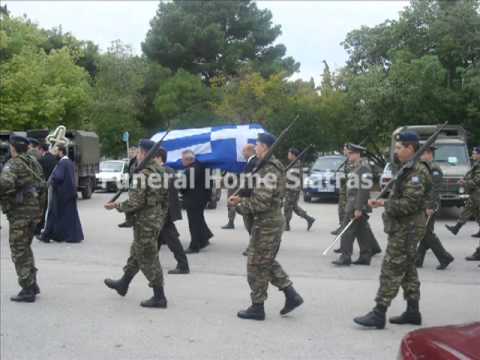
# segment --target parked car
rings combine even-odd
[[[104,189],[108,191],[117,191],[119,185],[124,186],[128,186],[128,161],[124,160],[107,160],[101,162],[99,167],[100,171],[96,175],[96,189]]]
[[[344,155],[332,155],[330,156],[321,156],[314,162],[310,169],[308,174],[304,179],[303,187],[304,201],[309,202],[314,198],[327,199],[338,199],[339,195],[340,179],[344,177],[344,170],[339,168],[346,159]]]
[[[388,183],[389,183],[393,176],[391,163],[387,163],[380,178],[380,187],[382,191]]]
[[[418,360],[422,359],[451,360],[467,359],[472,360],[480,360],[480,321],[468,324],[426,328],[413,331],[404,336],[401,342],[398,358],[400,360]]]

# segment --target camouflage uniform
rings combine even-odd
[[[463,225],[473,217],[480,223],[480,161],[476,161],[473,165],[470,171],[465,175],[464,182],[464,187],[467,194],[469,194],[469,199],[466,201],[465,206],[457,222]]]
[[[297,162],[292,168],[288,170],[288,185],[285,196],[284,213],[286,223],[289,224],[291,220],[293,212],[300,217],[305,219],[309,219],[307,212],[301,208],[298,204],[299,199],[301,191],[302,169],[301,163]],[[299,179],[301,184],[295,184],[293,179]],[[293,186],[297,185],[297,187]]]
[[[425,211],[425,205],[428,194],[431,190],[432,182],[429,169],[424,163],[419,162],[401,179],[395,183],[389,197],[385,202],[385,210],[383,216],[385,231],[388,235],[388,243],[381,270],[380,285],[375,299],[378,305],[388,307],[397,294],[401,285],[404,292],[404,298],[408,301],[418,301],[420,297],[420,284],[415,263],[417,243],[424,237],[426,220]]]
[[[282,201],[285,193],[285,182],[284,167],[279,160],[272,156],[269,160],[258,172],[260,178],[264,178],[267,174],[274,175],[277,180],[274,187],[268,186],[264,183],[257,182],[254,186],[250,197],[243,197],[237,207],[238,212],[245,215],[252,215],[253,219],[248,253],[247,272],[248,282],[251,289],[252,304],[262,304],[267,298],[267,292],[268,284],[271,283],[279,289],[285,289],[292,284],[287,275],[275,258],[279,250],[284,226],[284,218],[281,212]]]
[[[421,239],[417,251],[417,266],[423,266],[424,257],[428,249],[431,249],[436,257],[440,264],[448,264],[453,258],[444,248],[438,237],[434,231],[436,212],[441,208],[440,193],[442,185],[443,173],[439,165],[434,162],[427,162],[430,169],[432,181],[432,185],[431,190],[427,197],[426,208],[434,210],[435,212],[429,220],[427,225],[425,237]]]
[[[158,248],[158,236],[165,222],[168,210],[168,190],[166,186],[156,189],[152,188],[146,181],[147,186],[142,188],[138,184],[134,184],[129,191],[129,199],[121,203],[118,208],[118,211],[132,215],[133,221],[134,240],[131,246],[130,252],[130,256],[124,269],[125,274],[131,279],[141,270],[149,282],[149,286],[154,288],[159,287],[163,287],[163,272],[159,261]],[[165,169],[152,160],[140,173],[147,178],[152,175],[156,174],[163,177]]]
[[[373,254],[374,246],[377,242],[375,238],[368,222],[368,215],[371,211],[368,205],[368,201],[370,196],[370,188],[367,188],[365,182],[369,180],[372,181],[372,172],[368,161],[364,159],[360,159],[359,161],[351,165],[349,177],[346,183],[346,195],[347,201],[345,209],[345,222],[349,221],[354,218],[354,212],[357,210],[362,211],[363,215],[360,219],[354,221],[354,222],[341,238],[341,246],[342,254],[346,256],[351,257],[353,250],[353,244],[356,237],[360,248],[360,258],[369,260]]]
[[[20,154],[15,158],[10,159],[6,164],[0,176],[0,197],[3,210],[7,217],[10,224],[9,233],[9,241],[12,259],[16,269],[19,285],[24,289],[29,288],[36,283],[36,271],[34,257],[31,246],[35,228],[41,217],[41,207],[40,202],[45,192],[46,184],[43,180],[43,171],[40,165],[33,156],[26,154]],[[34,176],[31,171],[38,175]]]
[[[350,165],[348,160],[346,160],[344,167],[344,171],[345,177],[341,179],[340,184],[339,194],[338,207],[338,213],[340,227],[341,226],[347,225],[343,222],[345,222],[345,210],[347,203],[347,179],[349,174],[351,170],[351,165]]]

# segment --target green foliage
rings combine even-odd
[[[170,2],[161,2],[155,17],[151,22],[151,27],[142,46],[143,51],[148,58],[174,71],[184,69],[193,74],[200,75],[208,85],[212,78],[220,76],[235,76],[239,67],[247,62],[251,62],[255,68],[265,76],[281,70],[286,71],[290,74],[298,70],[299,65],[291,58],[284,58],[287,49],[281,44],[271,45],[281,33],[280,26],[272,24],[272,13],[268,10],[260,10],[254,2],[249,0],[231,1],[201,1],[175,0]]]

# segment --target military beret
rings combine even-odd
[[[300,154],[300,150],[296,148],[293,148],[293,147],[288,150],[288,151],[294,155],[294,156],[298,156]]]
[[[258,134],[258,138],[257,141],[270,147],[271,146],[275,143],[276,139],[272,134],[268,133],[264,132],[266,133],[262,133]]]
[[[345,145],[348,151],[356,152],[357,153],[361,153],[367,150],[366,149],[366,148],[362,146],[356,144],[350,143],[349,143]]]
[[[32,145],[39,146],[40,144],[40,143],[37,139],[32,137],[29,137],[27,138],[30,144]]]
[[[480,154],[480,146],[477,146],[473,148],[473,151],[478,154]]]
[[[153,148],[153,147],[155,144],[155,142],[149,139],[141,139],[139,143],[139,147],[142,149],[146,151],[148,151]]]
[[[402,132],[396,135],[395,140],[401,142],[419,142],[419,138],[417,134],[417,133],[410,131],[404,131],[406,132]]]
[[[9,143],[13,145],[17,144],[20,145],[22,144],[27,145],[29,144],[29,140],[25,137],[17,135],[13,135],[12,133],[9,138]]]

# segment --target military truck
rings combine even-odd
[[[462,207],[465,201],[468,197],[463,187],[458,183],[465,175],[471,166],[469,156],[467,142],[467,132],[463,127],[455,125],[448,125],[440,134],[435,143],[437,149],[435,152],[435,160],[442,169],[444,176],[440,196],[442,207],[451,207],[453,206]],[[433,134],[437,127],[433,125],[427,125],[425,126],[407,126],[396,129],[392,135],[390,157],[391,163],[394,163],[393,159],[395,140],[395,135],[403,131],[413,131],[417,133],[423,143]],[[393,171],[397,171],[394,166]]]
[[[67,148],[68,156],[75,164],[75,173],[78,190],[82,195],[83,199],[90,199],[95,188],[96,179],[95,174],[99,172],[100,152],[100,148],[99,139],[97,133],[79,130],[67,130],[66,136],[70,141]],[[46,129],[41,130],[31,130],[27,131],[27,136],[35,138],[44,143],[50,131]]]

